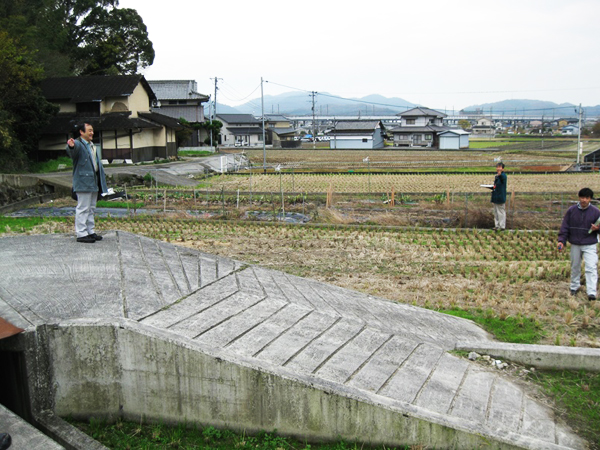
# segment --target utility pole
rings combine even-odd
[[[315,123],[315,98],[316,92],[312,90],[311,94],[312,98],[312,129],[313,149],[314,149],[316,145]]]
[[[577,155],[577,165],[579,166],[582,153],[581,132],[581,124],[582,114],[581,103],[579,104],[578,119],[578,134]]]
[[[266,156],[265,135],[265,131],[264,110],[264,105],[263,84],[263,79],[261,76],[261,97],[262,119],[262,130],[263,152],[263,173],[267,174],[266,173]]]
[[[213,113],[215,117],[217,114],[217,99],[218,81],[221,80],[222,80],[222,78],[214,77],[215,78],[211,78],[211,80],[214,80],[214,86],[215,84],[214,91],[214,108]]]
[[[211,153],[213,150],[213,141],[212,122],[212,103],[210,100],[210,95],[209,98],[209,121],[210,125],[209,129],[210,141],[210,147]]]
[[[212,121],[216,119],[217,111],[217,94],[218,86],[217,88],[218,80],[222,80],[222,78],[219,78],[215,76],[214,79],[215,86],[214,89],[214,98],[213,100],[214,104],[214,108],[213,108],[210,122],[212,125]],[[211,151],[212,149],[212,126],[210,131],[211,135]],[[215,154],[217,150],[217,144],[215,141]]]

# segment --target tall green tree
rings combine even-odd
[[[75,58],[76,64],[76,72],[83,74],[133,74],[138,73],[139,69],[152,65],[155,55],[152,44],[148,37],[147,29],[140,16],[135,9],[121,9],[115,8],[108,10],[97,6],[83,19],[79,27],[81,38]]]
[[[9,32],[11,36],[32,50],[36,49],[36,59],[44,66],[47,76],[81,75],[92,74],[132,74],[152,64],[155,54],[145,26],[142,19],[134,9],[118,9],[118,0],[1,0],[0,5],[0,28]]]
[[[41,130],[57,111],[57,107],[49,103],[44,97],[39,86],[41,80],[43,76],[43,71],[39,65],[35,63],[28,50],[18,46],[6,31],[0,31],[0,167],[6,172],[26,170],[31,156],[36,152]]]

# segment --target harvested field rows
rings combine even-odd
[[[490,192],[479,185],[484,184],[492,184],[494,179],[493,174],[360,174],[287,174],[264,174],[248,176],[232,175],[213,178],[210,182],[210,189],[223,189],[227,191],[256,192],[293,192],[320,193],[327,192],[330,187],[337,193],[389,192],[393,189],[399,193],[444,193],[448,191],[452,193]],[[583,187],[589,187],[593,190],[600,192],[600,175],[592,173],[570,173],[568,174],[508,174],[508,191],[539,193],[576,193]]]
[[[509,168],[537,165],[550,165],[559,166],[572,164],[576,159],[576,148],[562,148],[558,150],[547,150],[509,151],[504,150],[488,151],[481,149],[466,151],[430,151],[398,150],[330,150],[326,149],[316,150],[299,149],[295,150],[266,150],[266,161],[268,166],[275,166],[303,168],[316,167],[331,168],[335,167],[362,168],[367,169],[367,163],[364,159],[369,158],[370,167],[374,170],[389,167],[403,168],[411,170],[436,167],[454,167],[458,168],[479,166],[493,168],[495,164],[495,159],[501,158]],[[255,167],[263,165],[263,149],[248,149],[244,151]],[[221,149],[222,152],[240,153],[237,149]]]

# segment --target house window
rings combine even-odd
[[[362,142],[364,143],[368,142],[368,139],[366,138],[362,138]]]
[[[408,135],[399,135],[399,139],[402,140],[408,140]]]
[[[175,105],[177,104],[177,100],[169,100],[168,103],[170,105]]]
[[[76,103],[76,110],[77,114],[85,116],[100,116],[100,102],[84,102],[82,103]]]
[[[425,140],[432,140],[432,135],[430,134],[426,134],[425,136]]]
[[[186,105],[187,103],[187,101],[185,100],[180,100],[179,99],[178,104],[182,105]]]
[[[409,125],[414,125],[416,121],[416,119],[406,119],[406,124]]]

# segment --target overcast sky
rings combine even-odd
[[[600,57],[596,46],[600,39],[600,0],[506,0],[495,2],[475,0],[385,0],[361,2],[331,0],[286,2],[270,0],[199,1],[195,0],[120,0],[119,7],[136,9],[143,19],[156,53],[154,64],[142,72],[148,80],[196,79],[200,93],[213,95],[215,77],[219,78],[217,101],[232,106],[260,97],[260,79],[265,79],[264,95],[273,95],[294,90],[315,91],[351,98],[374,94],[397,97],[436,109],[459,109],[471,105],[511,99],[532,99],[591,106],[600,104]]]

